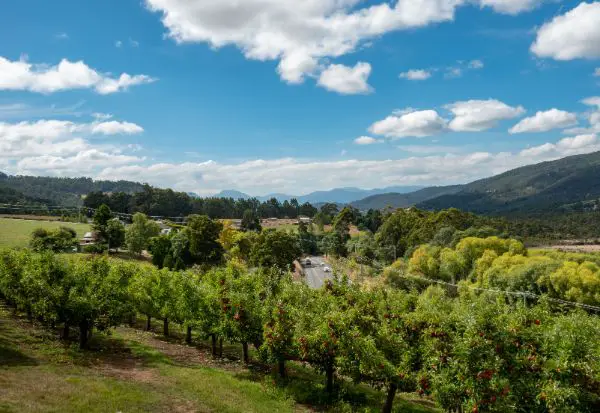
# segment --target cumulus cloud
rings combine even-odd
[[[372,92],[372,87],[367,83],[371,72],[371,67],[370,63],[360,62],[353,67],[336,64],[332,64],[320,74],[318,84],[328,90],[343,94],[366,94]]]
[[[141,127],[132,123],[112,121],[106,122],[78,123],[60,120],[39,120],[41,121],[12,123],[0,122],[0,161],[5,165],[11,165],[19,172],[26,171],[53,175],[57,171],[62,171],[78,173],[97,171],[103,167],[139,161],[144,158],[125,156],[120,147],[103,143],[94,143],[87,140],[90,136],[98,134],[105,135],[130,134],[143,132]]]
[[[480,0],[481,7],[490,7],[497,12],[505,14],[514,15],[522,12],[531,10],[540,5],[543,0]]]
[[[600,143],[596,135],[592,134],[586,134],[562,139],[556,143],[548,143],[530,148],[525,149],[520,152],[520,156],[536,159],[541,156],[546,157],[558,158],[573,155],[592,152],[600,150]]]
[[[339,57],[352,52],[369,40],[394,31],[412,29],[454,20],[456,8],[476,2],[482,7],[490,7],[497,12],[514,14],[535,7],[537,0],[378,0],[367,2],[356,0],[248,0],[241,2],[237,0],[144,0],[150,11],[158,12],[168,35],[178,43],[189,42],[206,43],[215,49],[230,45],[237,46],[248,59],[279,61],[278,72],[285,81],[298,84],[309,74],[330,59]]]
[[[371,133],[393,139],[409,137],[424,137],[439,134],[445,130],[447,121],[440,116],[435,110],[423,110],[419,111],[411,109],[395,113],[380,121],[373,123],[369,129]]]
[[[486,130],[495,127],[501,120],[512,119],[525,113],[525,109],[521,106],[513,107],[495,99],[487,100],[473,100],[457,102],[444,106],[455,116],[449,124],[449,129],[455,131],[477,132]]]
[[[368,188],[393,185],[412,184],[420,185],[462,183],[504,172],[511,169],[533,163],[557,159],[563,156],[593,152],[599,149],[597,138],[575,137],[515,152],[480,152],[423,156],[414,156],[402,159],[369,160],[309,161],[290,158],[267,160],[256,160],[233,164],[228,164],[211,161],[196,163],[163,163],[147,165],[133,164],[105,168],[95,177],[105,179],[128,179],[147,182],[164,187],[171,187],[184,191],[193,191],[206,196],[224,189],[235,187],[252,194],[260,195],[272,192],[305,193],[315,190],[324,190],[336,187],[353,186]]]
[[[554,108],[547,111],[539,111],[533,116],[523,119],[508,131],[512,134],[530,132],[545,132],[554,129],[571,126],[577,123],[577,116],[576,114],[560,110]]]
[[[541,26],[537,33],[536,41],[531,45],[531,50],[536,56],[551,58],[558,60],[570,60],[580,58],[594,59],[600,57],[600,2],[587,3],[583,2],[565,14],[558,16]]]
[[[50,93],[74,89],[92,89],[101,94],[109,94],[126,90],[131,86],[154,82],[156,79],[146,75],[131,75],[124,73],[117,78],[113,78],[108,74],[101,73],[89,67],[82,61],[72,62],[66,59],[61,60],[58,65],[52,66],[41,64],[32,64],[23,59],[16,61],[12,61],[0,56],[0,90],[21,90],[42,93]]]
[[[373,137],[366,136],[357,137],[354,141],[355,144],[360,145],[369,145],[382,142],[381,141],[381,140],[373,138]]]
[[[584,115],[589,123],[588,127],[578,127],[565,130],[564,132],[570,134],[591,134],[600,133],[600,96],[596,97],[590,97],[583,100],[581,102],[593,108]]]
[[[409,80],[425,80],[430,78],[431,76],[431,72],[427,70],[419,69],[412,69],[402,73],[399,75],[401,79],[402,78]]]
[[[114,135],[121,134],[125,134],[129,135],[142,133],[144,130],[142,127],[134,123],[126,122],[110,121],[96,123],[91,125],[91,130],[92,134]]]
[[[599,67],[595,69],[594,74],[595,77],[600,77],[600,67]]]

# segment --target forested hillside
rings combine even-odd
[[[77,178],[51,177],[19,176],[12,176],[0,172],[0,193],[0,202],[10,203],[14,201],[14,192],[12,197],[9,197],[7,189],[11,189],[21,194],[23,199],[42,199],[54,204],[62,206],[74,206],[83,205],[82,196],[94,191],[111,192],[119,192],[132,193],[142,191],[143,185],[139,183],[127,181],[95,181],[90,178],[81,177]]]
[[[460,191],[464,185],[453,185],[451,186],[440,186],[424,188],[414,192],[406,193],[389,193],[374,195],[351,203],[352,206],[360,210],[381,209],[388,207],[397,208],[405,208],[413,206],[421,202],[447,194],[453,194]]]
[[[418,206],[427,209],[442,209],[453,207],[478,213],[489,214],[515,214],[528,215],[585,209],[586,204],[589,210],[595,209],[596,202],[600,197],[600,151],[591,154],[574,156],[515,169],[499,175],[467,184],[459,193],[445,194],[438,197],[422,201]]]

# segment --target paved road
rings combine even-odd
[[[301,260],[305,275],[304,277],[305,281],[309,287],[317,289],[321,288],[326,280],[330,280],[333,279],[333,274],[330,272],[325,272],[324,270],[325,266],[320,265],[324,262],[323,257],[311,256],[307,258],[309,258],[311,262],[310,266],[305,266],[305,259]],[[326,263],[325,265],[329,267]]]

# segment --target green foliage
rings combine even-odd
[[[158,236],[160,232],[160,227],[156,222],[149,220],[147,216],[141,213],[136,213],[133,217],[133,223],[127,227],[125,241],[128,249],[130,253],[141,254],[143,250],[147,249],[152,238]]]
[[[108,221],[106,230],[107,232],[107,240],[109,249],[117,249],[122,246],[125,242],[125,233],[126,235],[125,226],[117,219],[112,219]]]
[[[201,264],[216,264],[221,262],[224,251],[223,247],[219,242],[219,236],[223,226],[219,221],[215,221],[204,215],[193,215],[188,218],[188,226],[189,248],[195,262]]]
[[[94,214],[93,219],[93,224],[92,229],[97,233],[101,240],[107,241],[108,237],[108,225],[109,221],[113,218],[112,212],[108,206],[102,203],[98,208]]]
[[[255,266],[267,268],[271,267],[275,267],[281,270],[291,270],[294,260],[298,259],[302,253],[297,237],[293,234],[284,231],[272,229],[268,229],[263,231],[254,238],[250,254],[250,263]]]
[[[62,252],[70,251],[77,246],[78,241],[76,231],[71,228],[62,226],[55,230],[48,230],[41,228],[34,230],[31,237],[30,246],[34,251],[39,252],[45,251]]]
[[[245,231],[255,231],[260,232],[262,228],[260,224],[260,219],[258,215],[252,209],[246,209],[243,214],[241,225],[241,229]]]

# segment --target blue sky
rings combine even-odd
[[[513,0],[414,0],[370,1],[350,0],[144,0],[64,1],[22,0],[0,5],[0,117],[0,170],[11,173],[137,180],[207,195],[223,189],[237,189],[258,195],[273,192],[301,193],[343,186],[373,187],[462,183],[522,165],[600,149],[600,2]]]

